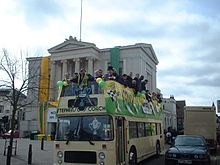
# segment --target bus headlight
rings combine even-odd
[[[99,155],[99,159],[104,160],[105,158],[105,154],[102,152],[100,152]]]
[[[63,152],[62,151],[58,151],[57,154],[58,158],[62,158],[63,156]]]
[[[104,162],[100,162],[100,165],[104,165]]]
[[[62,164],[62,160],[58,160],[58,163],[61,164]]]

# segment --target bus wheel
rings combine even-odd
[[[160,146],[160,142],[158,141],[157,140],[156,147],[156,156],[159,157],[160,155],[160,150],[161,150]]]
[[[129,154],[129,165],[137,165],[137,154],[135,149],[133,148],[131,148]]]

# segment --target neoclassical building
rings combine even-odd
[[[132,72],[134,77],[136,73],[144,76],[148,81],[147,88],[152,92],[157,91],[156,78],[158,60],[151,44],[139,43],[132,45],[122,46],[118,46],[111,48],[104,48],[100,49],[93,43],[79,41],[71,36],[63,42],[47,50],[50,54],[49,59],[48,75],[49,81],[49,93],[48,100],[56,100],[58,87],[56,86],[56,82],[64,79],[65,73],[73,74],[79,72],[82,68],[86,69],[89,74],[94,75],[95,70],[102,69],[106,74],[107,70],[107,66],[111,65],[116,69],[119,74],[127,74]],[[37,105],[33,106],[35,107],[31,107],[26,111],[30,113],[26,117],[26,124],[30,124],[31,126],[27,126],[24,128],[32,128],[27,131],[37,130],[39,126],[36,121],[37,117]],[[30,66],[35,68],[29,69],[35,71],[40,68],[41,57],[34,57],[28,59]],[[46,128],[46,132],[50,133],[52,127],[51,124],[46,121],[44,122],[47,124]],[[35,122],[34,124],[30,122],[32,121]],[[33,114],[29,112],[34,111]],[[44,118],[47,120],[47,117]]]
[[[51,48],[47,51],[51,54],[50,59],[51,70],[50,75],[50,97],[56,97],[56,82],[63,79],[66,72],[72,74],[76,72],[78,73],[82,67],[83,68],[86,69],[89,74],[94,75],[94,70],[101,69],[106,73],[108,65],[112,65],[120,74],[125,73],[133,72],[133,77],[137,73],[144,76],[149,81],[148,88],[151,92],[156,90],[156,65],[158,64],[158,60],[151,44],[138,43],[133,45],[123,46],[118,46],[113,48],[109,48],[101,49],[97,48],[95,44],[86,42],[81,42],[70,36],[69,39],[67,39],[62,43]]]

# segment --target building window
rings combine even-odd
[[[5,113],[9,114],[10,112],[10,110],[5,110]]]
[[[150,65],[146,62],[145,64],[146,78],[148,80],[147,89],[152,92],[153,88],[153,81],[152,83],[153,79],[152,74],[153,68],[150,66],[152,65]]]
[[[22,120],[25,120],[25,112],[23,112],[22,115]]]
[[[152,88],[152,75],[151,74],[147,72],[147,76],[146,79],[148,80],[147,89],[150,91],[154,90]]]
[[[21,109],[20,112],[19,110],[17,115],[19,120],[25,120],[25,113],[24,111],[23,113]]]
[[[0,113],[3,113],[4,107],[3,105],[0,105]]]

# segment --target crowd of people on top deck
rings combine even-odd
[[[87,73],[85,69],[82,69],[81,68],[80,73],[74,73],[74,74],[71,78],[70,74],[66,73],[65,75],[65,79],[62,81],[66,81],[69,84],[73,83],[77,85],[82,87],[89,86],[92,84],[94,84],[94,93],[103,93],[103,90],[101,90],[95,80],[98,78],[102,78],[105,81],[109,80],[113,80],[123,85],[132,89],[135,95],[139,92],[143,92],[146,94],[146,98],[149,99],[151,98],[151,95],[147,89],[148,80],[143,78],[145,77],[144,76],[137,73],[133,79],[132,72],[129,73],[129,75],[125,74],[121,75],[117,74],[116,70],[111,66],[107,66],[109,67],[107,69],[108,73],[104,74],[102,69],[99,69],[95,71],[95,75],[94,77],[91,75]],[[157,94],[158,99],[161,100],[159,95]],[[156,94],[154,93],[153,93],[154,95]]]

